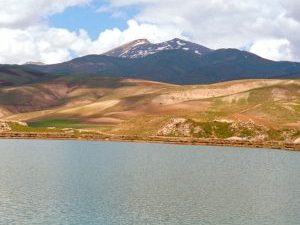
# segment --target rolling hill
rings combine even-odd
[[[93,76],[63,76],[52,80],[23,86],[0,88],[0,119],[7,121],[22,121],[27,122],[29,126],[47,129],[47,127],[66,127],[85,129],[120,135],[134,135],[147,136],[151,135],[201,137],[234,138],[277,140],[289,140],[294,141],[300,138],[300,80],[254,80],[234,81],[208,85],[177,85],[150,81]]]
[[[39,71],[35,71],[29,68],[23,67],[25,66],[15,65],[0,65],[0,87],[9,86],[16,86],[20,85],[33,83],[43,81],[45,80],[54,78],[56,76],[49,76],[49,75]]]

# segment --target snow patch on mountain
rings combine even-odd
[[[142,39],[136,40],[121,46],[112,50],[108,52],[104,53],[104,55],[116,57],[129,58],[141,58],[150,55],[155,54],[162,51],[173,50],[182,50],[190,52],[194,54],[201,55],[208,53],[210,53],[212,50],[203,46],[194,43],[179,39],[178,40],[177,38],[172,40],[155,44],[151,43],[146,39]]]
[[[180,42],[182,41],[177,41],[177,44],[180,46],[185,46],[187,44]]]

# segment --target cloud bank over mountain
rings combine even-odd
[[[299,1],[293,0],[247,0],[243,1],[233,0],[189,0],[184,2],[177,0],[109,0],[101,4],[96,0],[48,0],[32,1],[0,0],[0,49],[0,63],[24,63],[28,61],[41,61],[47,63],[56,63],[87,54],[99,54],[119,45],[140,38],[146,38],[153,42],[161,42],[177,37],[186,39],[206,46],[213,49],[227,47],[245,49],[264,57],[276,60],[293,60],[300,61],[300,18],[299,14],[300,6]],[[63,13],[67,8],[76,6],[89,7],[94,4],[99,5],[97,12],[111,14],[111,16],[120,15],[130,9],[135,8],[137,12],[132,18],[127,21],[127,27],[123,29],[115,27],[103,31],[99,30],[99,35],[96,39],[92,39],[86,30],[78,28],[77,33],[64,28],[52,27],[48,24],[48,18],[57,13]],[[89,21],[94,24],[100,21]],[[76,15],[74,15],[74,23],[76,23]]]
[[[249,50],[264,57],[277,60],[300,60],[300,33],[298,32],[300,28],[300,15],[299,17],[300,3],[296,0],[247,0],[243,1],[235,0],[212,0],[208,1],[200,0],[189,0],[184,2],[177,0],[167,0],[163,1],[155,0],[111,0],[109,6],[113,10],[119,10],[125,7],[135,6],[141,9],[135,19],[140,22],[145,23],[152,23],[161,26],[177,27],[187,36],[193,41],[197,42],[212,48],[221,48],[225,47],[242,48]]]

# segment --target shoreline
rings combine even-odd
[[[27,139],[50,140],[71,140],[94,141],[110,141],[129,142],[152,143],[172,144],[187,145],[211,146],[238,147],[257,148],[274,149],[292,151],[300,151],[300,144],[292,143],[281,141],[260,141],[238,140],[214,139],[186,138],[188,137],[170,137],[154,136],[144,137],[136,136],[114,135],[106,135],[94,133],[88,134],[79,134],[79,135],[64,133],[47,133],[25,132],[4,132],[0,134],[0,139]]]

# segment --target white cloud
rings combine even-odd
[[[265,58],[268,58],[276,60],[292,60],[293,58],[292,56],[290,42],[286,39],[267,39],[263,40],[260,40],[255,42],[250,48],[250,52],[257,54]]]
[[[128,24],[128,28],[123,31],[117,28],[111,29],[106,30],[99,35],[98,39],[91,43],[90,48],[84,53],[102,53],[122,44],[129,42],[136,39],[147,38],[152,42],[156,43],[157,42],[168,40],[174,37],[182,37],[180,29],[165,26],[165,28],[161,29],[162,27],[158,28],[156,25],[148,24],[139,24],[134,20],[130,20],[126,23]]]
[[[300,18],[299,14],[300,8],[299,0],[242,0],[190,0],[182,2],[182,0],[110,0],[106,8],[119,10],[125,7],[136,6],[141,9],[139,13],[135,18],[138,22],[155,24],[160,30],[162,26],[164,27],[175,27],[181,31],[181,33],[187,35],[191,40],[212,48],[222,48],[226,47],[241,48],[261,40],[272,39],[280,40],[285,39],[290,42],[289,51],[283,51],[279,51],[280,56],[273,55],[269,55],[270,59],[289,59],[292,55],[294,60],[300,60]],[[274,47],[273,51],[277,51],[277,46],[273,45],[268,48]],[[284,55],[289,52],[289,55]]]
[[[27,27],[31,25],[35,25],[37,22],[41,22],[42,18],[50,14],[55,14],[53,13],[62,12],[66,8],[71,6],[80,5],[86,4],[90,2],[90,0],[0,0],[0,27],[6,27],[22,28]]]
[[[87,4],[93,0],[38,0],[40,1],[32,0],[21,1],[15,0],[0,0],[0,5],[6,5],[0,9],[0,63],[14,63],[21,64],[32,61],[37,62],[52,63],[56,63],[68,60],[75,56],[82,56],[88,54],[100,54],[113,48],[121,44],[140,38],[148,37],[151,41],[156,42],[169,39],[175,36],[181,37],[181,30],[167,26],[163,29],[157,27],[156,25],[147,23],[139,23],[134,20],[129,20],[127,29],[122,30],[116,28],[108,29],[100,33],[96,40],[92,40],[89,35],[85,30],[81,30],[77,33],[68,31],[67,29],[62,29],[50,27],[45,23],[47,16],[62,11],[66,8],[71,6]]]
[[[137,15],[128,21],[128,27],[123,30],[116,28],[108,29],[100,33],[96,40],[92,40],[86,30],[81,30],[76,33],[63,29],[48,27],[46,18],[52,14],[64,11],[67,7],[87,4],[94,0],[28,0],[24,1],[14,0],[0,0],[0,5],[5,6],[0,8],[0,63],[24,63],[28,61],[40,61],[48,63],[55,63],[70,59],[74,56],[81,56],[87,54],[99,54],[132,40],[140,38],[147,38],[153,42],[164,41],[176,37],[188,39],[215,49],[224,47],[243,48],[250,46],[250,51],[270,59],[279,60],[300,60],[300,18],[299,13],[300,5],[298,0],[211,0],[189,0],[184,2],[177,0],[110,0],[99,9],[99,13],[108,12],[117,15],[128,7],[133,7],[137,6],[140,11]]]
[[[175,36],[180,36],[180,30],[172,29],[167,28],[163,30],[158,29],[157,26],[148,24],[138,24],[135,20],[130,20],[128,23],[128,28],[124,30],[121,30],[117,28],[106,30],[100,34],[96,40],[91,40],[88,34],[85,30],[80,30],[79,33],[71,32],[65,29],[54,28],[50,28],[46,26],[36,26],[23,29],[0,28],[0,53],[3,57],[0,58],[0,63],[14,63],[21,64],[32,61],[36,62],[53,63],[57,63],[71,59],[73,55],[80,56],[88,54],[100,54],[117,46],[136,39],[147,37],[154,42],[158,42],[162,40],[167,40]]]
[[[0,27],[0,63],[24,63],[30,61],[39,61],[49,63],[54,63],[67,60],[71,58],[72,51],[76,52],[77,50],[85,47],[89,39],[83,30],[78,34],[69,31],[65,29],[51,28],[46,25],[45,20],[49,15],[64,11],[65,8],[78,5],[88,4],[91,0],[26,0],[22,1],[16,0],[0,0]]]
[[[49,63],[53,63],[60,62],[66,60],[70,58],[70,53],[66,46],[76,42],[78,38],[77,35],[66,30],[62,29],[51,28],[45,27],[32,27],[25,30],[20,29],[16,29],[0,28],[0,53],[3,57],[0,59],[0,63],[24,63],[30,61],[40,61]]]

